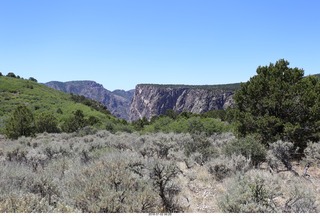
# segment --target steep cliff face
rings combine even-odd
[[[134,94],[130,109],[130,120],[134,121],[145,116],[148,120],[153,116],[164,114],[167,109],[171,109],[179,113],[184,111],[196,113],[202,113],[210,110],[221,109],[225,109],[233,104],[232,96],[240,84],[235,84],[216,86],[197,86],[153,85],[147,85],[137,85]]]
[[[86,97],[100,102],[105,105],[112,114],[120,118],[128,120],[129,118],[129,113],[131,101],[133,96],[134,90],[128,91],[116,90],[112,92],[106,89],[100,84],[93,81],[77,81],[63,82],[53,81],[45,84],[49,87],[68,93],[74,93],[72,94],[82,95]]]

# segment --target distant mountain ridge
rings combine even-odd
[[[65,92],[84,96],[91,99],[98,101],[105,105],[112,114],[117,117],[128,120],[129,118],[129,114],[130,104],[135,90],[123,91],[125,90],[116,90],[112,92],[106,89],[100,84],[94,81],[70,81],[66,82],[54,81],[49,82],[44,84],[51,88]]]

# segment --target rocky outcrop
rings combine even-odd
[[[134,92],[134,90],[128,91],[120,90],[116,90],[112,92],[106,89],[100,84],[93,81],[76,81],[64,82],[53,81],[44,84],[47,86],[67,93],[71,93],[84,96],[91,99],[98,101],[105,105],[110,112],[114,115],[120,118],[128,120],[129,118],[129,114],[130,106]]]
[[[233,100],[232,97],[235,91],[239,86],[239,84],[220,85],[208,86],[195,86],[173,85],[162,85],[142,84],[136,86],[135,92],[133,98],[130,109],[130,120],[133,121],[145,117],[149,119],[154,116],[164,114],[166,110],[171,109],[179,113],[184,111],[196,113],[203,113],[210,110],[225,109],[233,104]]]

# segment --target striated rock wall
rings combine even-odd
[[[130,109],[130,120],[133,121],[143,117],[150,119],[151,117],[165,113],[167,109],[171,109],[179,113],[184,111],[196,113],[202,113],[210,110],[225,109],[233,104],[232,96],[238,84],[234,84],[217,86],[201,86],[161,85],[143,84],[138,86],[137,84]]]

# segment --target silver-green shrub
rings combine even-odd
[[[149,166],[150,174],[150,178],[152,181],[153,185],[161,199],[163,209],[160,211],[165,212],[179,212],[183,211],[182,207],[179,204],[176,198],[180,191],[180,187],[176,184],[175,184],[174,180],[180,172],[179,168],[174,164],[166,161],[156,160],[151,163],[151,166]]]
[[[290,142],[286,142],[280,140],[273,143],[269,144],[269,149],[267,153],[267,161],[269,166],[274,170],[278,171],[281,165],[284,165],[287,170],[292,170],[292,167],[290,159],[291,159],[291,154],[293,150],[294,145]]]
[[[230,156],[233,154],[240,155],[240,154],[247,158],[249,160],[250,160],[252,165],[256,167],[258,167],[261,163],[265,161],[266,155],[266,149],[264,145],[257,139],[253,136],[248,136],[246,137],[232,140],[226,144],[223,148],[223,151],[226,155]]]
[[[304,151],[304,156],[305,154],[304,161],[313,165],[316,166],[320,167],[320,143],[318,142],[310,142],[307,144],[307,148]]]
[[[212,174],[217,181],[221,181],[225,178],[235,174],[238,172],[242,172],[243,173],[249,170],[250,166],[250,160],[246,159],[244,156],[240,155],[233,154],[231,157],[223,155],[221,155],[217,158],[213,159],[206,164],[206,166],[210,174]]]
[[[243,213],[272,213],[279,212],[310,213],[320,211],[317,208],[316,195],[313,186],[311,185],[305,180],[295,176],[289,172],[290,176],[282,177],[278,175],[273,175],[266,171],[252,170],[242,175],[239,174],[232,178],[228,179],[225,183],[226,192],[218,197],[217,200],[219,207],[222,212]]]

